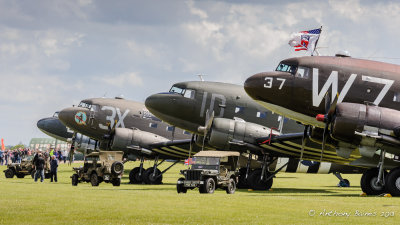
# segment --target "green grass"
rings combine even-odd
[[[59,168],[59,183],[51,183],[46,179],[44,183],[36,183],[28,177],[21,179],[16,178],[6,179],[1,173],[0,184],[0,224],[322,224],[329,223],[342,224],[346,223],[361,224],[398,224],[400,213],[400,198],[368,197],[360,197],[361,191],[359,185],[361,175],[343,175],[351,181],[352,188],[336,188],[338,181],[333,175],[319,175],[279,173],[275,179],[272,191],[257,191],[239,190],[233,195],[227,195],[224,190],[217,190],[213,195],[199,194],[197,189],[189,190],[187,194],[177,194],[175,185],[179,175],[179,170],[185,168],[182,164],[174,167],[164,175],[163,185],[130,185],[127,178],[129,170],[139,164],[131,162],[125,164],[126,172],[120,187],[114,187],[110,184],[101,183],[99,187],[93,187],[87,183],[81,183],[76,187],[71,186],[72,167],[62,164]],[[352,213],[349,217],[329,216],[319,216],[323,210]],[[357,210],[361,212],[377,213],[376,216],[354,216]],[[382,212],[394,213],[393,217],[381,217]],[[316,216],[309,216],[310,210],[315,210]],[[160,165],[160,169],[166,168],[169,164]],[[151,167],[150,162],[146,162],[145,167]],[[6,166],[1,166],[0,170],[4,170]]]

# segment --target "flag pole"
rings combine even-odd
[[[316,50],[319,39],[322,32],[322,25],[320,28],[320,33],[316,42],[312,53],[311,54],[312,57],[313,55]],[[318,56],[319,54],[317,50]]]

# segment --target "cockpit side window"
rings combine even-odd
[[[184,89],[174,86],[173,85],[169,92],[171,93],[175,93],[183,95],[183,94],[185,90],[186,89]]]
[[[195,91],[190,89],[186,89],[184,93],[184,97],[187,98],[194,99],[195,93]]]
[[[293,74],[295,74],[295,72],[297,68],[297,66],[284,64],[285,63],[280,63],[276,69],[276,71],[287,72]]]
[[[53,116],[53,117],[58,118],[59,112],[58,111],[54,113]]]
[[[306,67],[298,67],[298,68],[295,74],[295,77],[306,79],[310,78],[309,77],[309,73],[310,69]]]

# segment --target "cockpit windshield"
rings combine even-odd
[[[181,88],[174,86],[173,85],[169,92],[170,93],[174,93],[179,94],[185,97],[186,98],[188,98],[193,99],[195,95],[195,90],[189,89]]]
[[[54,113],[53,116],[53,117],[58,118],[59,112],[58,111]]]
[[[293,74],[296,72],[297,68],[297,66],[284,64],[285,63],[280,63],[276,69],[276,71],[287,72]]]
[[[91,104],[87,103],[82,101],[82,102],[79,103],[78,107],[87,108],[89,109],[93,106]]]

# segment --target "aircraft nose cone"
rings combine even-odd
[[[173,95],[160,93],[158,94],[154,94],[148,97],[145,101],[145,105],[148,110],[153,114],[160,119],[167,121],[169,116],[174,115],[178,109],[180,107],[176,105],[176,97]]]
[[[58,115],[59,120],[63,123],[68,126],[74,121],[74,117],[76,113],[76,109],[73,107],[69,107],[60,111]]]
[[[154,94],[146,98],[145,103],[146,108],[151,111],[159,111],[162,107],[163,102],[161,101],[160,100],[161,96],[158,94]]]
[[[260,73],[253,75],[246,80],[244,84],[244,88],[247,94],[254,99],[257,99],[258,95],[257,91],[258,92],[261,89],[263,89],[263,85],[264,83],[263,78],[265,77],[263,73]]]
[[[46,130],[46,118],[44,119],[40,119],[37,123],[37,127],[41,130]]]

